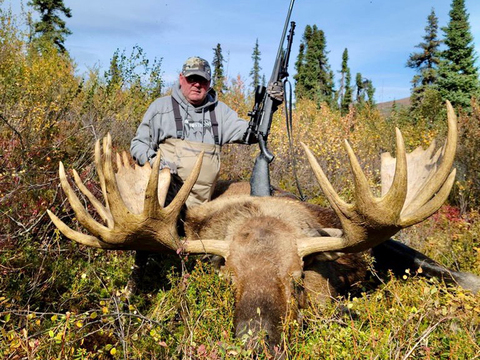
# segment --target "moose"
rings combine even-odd
[[[456,283],[475,292],[480,291],[480,278],[475,275],[448,270],[413,249],[390,238],[401,230],[423,221],[436,212],[447,199],[455,178],[455,169],[452,170],[457,140],[457,120],[453,107],[447,101],[448,134],[444,145],[434,155],[432,149],[425,151],[419,149],[407,155],[400,130],[396,129],[396,159],[390,158],[390,165],[395,168],[393,177],[385,182],[382,197],[375,197],[350,145],[345,142],[354,178],[354,201],[350,204],[343,201],[335,191],[308,147],[302,144],[311,167],[323,192],[332,208],[324,208],[284,196],[255,197],[248,194],[230,194],[228,190],[211,201],[183,211],[185,202],[199,174],[203,154],[199,155],[193,171],[172,199],[166,202],[171,180],[169,169],[160,169],[159,158],[153,165],[131,166],[127,154],[116,156],[116,172],[113,165],[111,139],[110,135],[95,144],[95,163],[104,199],[104,205],[88,190],[74,169],[73,173],[76,186],[90,201],[105,224],[96,221],[85,208],[68,181],[63,164],[59,164],[59,174],[62,187],[79,222],[90,234],[81,233],[69,227],[49,210],[49,216],[58,229],[68,238],[86,246],[103,249],[124,250],[144,250],[165,253],[211,254],[221,258],[221,269],[231,275],[235,290],[234,326],[237,337],[248,331],[266,333],[269,346],[281,343],[281,322],[288,316],[296,316],[309,301],[323,302],[349,288],[351,284],[365,278],[368,272],[362,252],[370,253],[378,263],[386,263],[392,267],[423,269],[423,274],[441,277],[444,281]]]

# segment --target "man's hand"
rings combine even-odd
[[[160,162],[160,169],[167,168],[169,168],[171,174],[176,174],[178,173],[177,166],[175,163],[168,161],[164,159],[161,159]]]
[[[284,102],[284,91],[283,84],[280,82],[275,82],[269,84],[266,91],[269,96],[280,103]]]

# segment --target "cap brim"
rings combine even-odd
[[[186,77],[190,77],[188,76],[196,75],[200,76],[208,81],[210,81],[210,77],[206,72],[198,70],[186,70],[188,71],[184,71],[183,74]]]

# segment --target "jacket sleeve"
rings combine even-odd
[[[137,130],[136,135],[132,140],[130,150],[132,156],[139,165],[143,165],[148,161],[155,157],[158,149],[158,144],[162,139],[158,138],[161,136],[160,132],[156,130],[155,124],[161,124],[161,113],[158,112],[157,105],[157,101],[152,103],[146,112]]]
[[[248,121],[240,118],[236,112],[223,103],[219,102],[219,107],[221,110],[222,117],[221,140],[222,144],[229,143],[243,143],[243,138],[248,128]]]

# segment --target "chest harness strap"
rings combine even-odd
[[[171,97],[176,126],[176,137],[179,139],[183,139],[183,120],[180,113],[180,109],[178,101],[172,97]],[[213,136],[214,136],[215,145],[219,145],[218,126],[214,109],[214,106],[210,106],[210,118]]]

